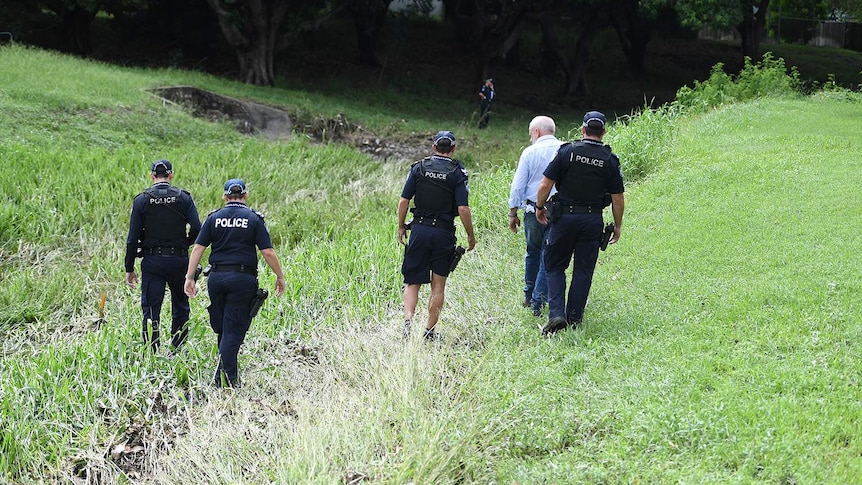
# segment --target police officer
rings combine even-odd
[[[549,320],[542,330],[543,335],[551,334],[568,326],[577,326],[582,320],[600,247],[603,230],[602,210],[606,206],[605,195],[610,194],[615,229],[608,243],[619,241],[624,209],[624,186],[619,158],[601,141],[605,133],[606,117],[601,112],[591,111],[585,114],[581,130],[584,139],[571,143],[563,144],[545,171],[537,196],[537,219],[542,223],[548,223],[547,199],[553,185],[558,190],[551,202],[556,213],[550,215],[555,221],[550,224],[544,255],[549,297]],[[566,298],[566,271],[574,253],[574,264],[571,285]]]
[[[410,225],[411,234],[407,245],[401,270],[404,277],[403,303],[404,307],[404,336],[408,338],[417,303],[420,286],[430,282],[431,286],[428,308],[428,322],[423,336],[428,340],[435,340],[440,336],[434,331],[444,302],[445,287],[456,242],[454,219],[459,216],[468,236],[468,251],[473,249],[476,243],[468,199],[468,173],[460,162],[451,158],[455,151],[456,143],[454,134],[449,131],[440,131],[433,138],[433,155],[413,164],[403,188],[398,207],[398,236],[400,244],[405,245],[407,227],[405,221],[411,199],[414,199],[413,219]]]
[[[490,117],[490,107],[495,95],[493,80],[492,78],[488,78],[480,88],[480,90],[478,94],[480,99],[480,112],[478,128],[483,129],[487,127]]]
[[[188,263],[188,248],[197,236],[201,226],[196,206],[190,193],[171,185],[174,174],[171,162],[167,160],[158,160],[151,165],[150,176],[154,183],[151,187],[136,196],[133,202],[124,263],[126,275],[125,280],[129,287],[134,288],[138,282],[138,277],[134,270],[134,259],[139,255],[143,257],[141,264],[141,305],[143,313],[142,332],[144,341],[156,351],[160,345],[159,322],[166,286],[170,289],[172,317],[171,329],[172,345],[177,350],[186,340],[189,331],[186,326],[190,312],[189,301],[183,290],[183,276]]]
[[[251,323],[250,310],[258,289],[258,269],[256,247],[276,275],[275,294],[281,296],[285,288],[284,276],[262,214],[249,208],[246,203],[248,194],[244,181],[240,179],[229,179],[224,186],[225,206],[210,213],[204,223],[192,250],[186,275],[185,292],[190,297],[196,296],[197,291],[194,279],[194,272],[207,246],[213,245],[208,262],[212,269],[208,276],[208,292],[211,304],[208,308],[211,326],[217,335],[219,359],[213,382],[216,386],[241,387],[238,369],[238,352]]]

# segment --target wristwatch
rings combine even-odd
[[[535,207],[537,211],[545,210],[545,207],[543,206],[539,207],[541,206],[536,205]]]

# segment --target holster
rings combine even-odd
[[[600,247],[601,251],[605,251],[609,245],[609,241],[614,232],[615,227],[615,223],[610,223],[605,226],[602,236]]]
[[[450,262],[449,271],[450,273],[455,270],[462,257],[465,253],[466,249],[460,246],[454,246],[452,255],[450,258]]]
[[[254,318],[259,311],[262,305],[269,295],[268,290],[259,288],[256,293],[252,301],[249,313],[249,317]]]
[[[553,198],[546,202],[547,216],[548,222],[551,223],[557,222],[560,218],[562,214],[560,201]]]

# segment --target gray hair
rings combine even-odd
[[[547,116],[536,116],[531,120],[529,127],[531,129],[538,129],[541,135],[551,135],[555,134],[555,123],[553,119]]]

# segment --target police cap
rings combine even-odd
[[[247,193],[247,189],[245,183],[242,179],[235,178],[227,181],[224,186],[224,195],[241,195]]]
[[[167,175],[172,173],[172,166],[171,162],[165,159],[161,159],[152,163],[151,168],[151,173],[157,175]]]
[[[442,146],[451,147],[456,145],[455,135],[450,131],[439,131],[433,138],[433,146]]]
[[[593,130],[604,130],[606,123],[606,118],[604,114],[600,112],[596,111],[589,111],[584,115],[583,122],[583,126],[589,128]]]

